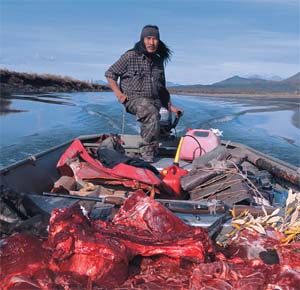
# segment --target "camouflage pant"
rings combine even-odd
[[[160,117],[159,111],[161,106],[160,100],[156,99],[140,98],[136,98],[138,99],[133,99],[128,101],[125,105],[127,112],[135,115],[137,120],[141,123],[141,127],[140,134],[142,138],[142,142],[140,145],[140,153],[144,156],[154,156],[158,148],[158,145],[160,129],[159,123]]]

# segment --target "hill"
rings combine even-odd
[[[299,85],[300,81],[300,72],[286,79],[281,81],[281,82],[290,83],[294,83]]]
[[[1,95],[19,94],[30,93],[40,93],[63,92],[70,92],[93,91],[110,91],[110,87],[102,85],[78,80],[67,77],[63,77],[54,75],[46,74],[42,75],[36,74],[22,73],[13,71],[5,70],[0,70],[0,75],[1,85],[0,89]]]
[[[219,82],[217,82],[211,85],[203,85],[199,84],[191,85],[181,85],[174,88],[169,88],[170,92],[175,93],[231,93],[235,94],[242,93],[254,94],[269,93],[279,93],[300,94],[300,72],[286,79],[277,81],[273,80],[268,80],[256,78],[245,78],[238,76],[234,76]]]
[[[212,86],[218,87],[222,86],[235,85],[247,85],[255,83],[256,84],[263,84],[269,81],[266,80],[257,78],[245,78],[237,76],[233,76],[233,77],[227,79],[213,84]]]

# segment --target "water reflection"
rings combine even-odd
[[[16,109],[12,109],[10,108],[12,103],[13,102],[9,99],[4,98],[0,98],[0,115],[4,115],[12,113],[17,113],[24,112],[24,110]]]
[[[74,106],[75,104],[71,102],[61,101],[63,99],[71,100],[71,96],[66,95],[44,94],[42,95],[17,95],[5,96],[1,98],[1,101],[0,106],[1,104],[0,111],[5,110],[8,112],[6,113],[15,112],[22,112],[23,110],[16,109],[12,110],[9,108],[12,103],[12,100],[26,100],[45,103],[54,104],[65,105]]]

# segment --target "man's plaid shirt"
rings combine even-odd
[[[131,99],[138,98],[159,98],[159,94],[165,87],[165,75],[163,61],[158,55],[150,59],[143,54],[140,54],[133,50],[129,50],[121,56],[119,60],[117,61],[106,71],[105,76],[116,81],[120,80],[120,90],[124,93]]]

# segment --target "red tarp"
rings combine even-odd
[[[141,168],[136,167],[122,163],[117,165],[111,169],[103,166],[101,162],[91,157],[84,147],[80,140],[76,139],[63,154],[57,164],[57,168],[61,171],[62,175],[70,175],[70,169],[68,163],[73,159],[77,157],[81,158],[83,162],[80,162],[80,165],[76,172],[76,175],[83,180],[99,180],[100,182],[114,184],[122,184],[129,187],[137,188],[138,182],[148,186],[158,186],[162,185],[162,180],[151,171],[147,169]],[[141,188],[145,188],[145,186],[140,186]]]

